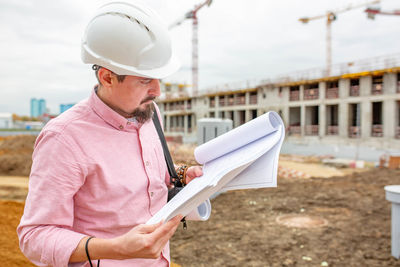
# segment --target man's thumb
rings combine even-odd
[[[158,222],[160,223],[149,225],[144,225],[146,224],[140,225],[138,230],[142,233],[146,233],[146,234],[154,232],[156,229],[162,225],[162,222]]]

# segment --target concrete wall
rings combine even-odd
[[[300,101],[290,101],[290,87],[286,85],[281,86],[269,84],[257,89],[258,96],[256,105],[250,105],[250,91],[234,93],[237,95],[245,93],[245,105],[219,106],[219,100],[223,95],[227,96],[233,92],[224,93],[215,96],[215,107],[209,106],[211,96],[204,95],[192,99],[192,109],[187,112],[192,112],[192,120],[203,118],[214,112],[216,118],[220,118],[223,113],[225,118],[233,119],[233,127],[240,126],[240,117],[243,113],[246,122],[252,119],[252,110],[257,110],[258,117],[268,111],[273,110],[280,113],[287,127],[290,123],[301,121],[301,136],[287,136],[286,141],[304,144],[312,143],[346,145],[363,145],[383,149],[400,149],[400,139],[396,139],[395,135],[399,120],[398,116],[399,110],[400,93],[397,93],[397,73],[386,73],[383,77],[383,95],[372,95],[372,76],[363,76],[359,78],[360,96],[349,96],[350,88],[350,78],[339,79],[339,99],[326,99],[326,81],[319,81],[319,99],[304,101],[304,84],[299,84]],[[360,103],[360,111],[361,135],[359,139],[349,138],[350,115],[349,104]],[[378,101],[383,103],[382,115],[383,119],[383,137],[372,137],[372,103]],[[338,105],[338,135],[327,135],[326,129],[329,123],[327,111],[327,105]],[[319,131],[318,136],[305,136],[304,126],[311,123],[311,106],[318,106],[319,112]],[[170,124],[169,117],[175,115],[173,111],[167,111],[167,125]],[[183,125],[186,130],[188,119],[184,117]]]

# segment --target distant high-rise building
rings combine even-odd
[[[76,104],[60,104],[60,114],[64,112],[74,106]]]
[[[31,111],[30,113],[31,117],[37,117],[42,116],[45,112],[46,114],[46,102],[44,99],[40,99],[32,98],[31,99],[30,105],[31,103],[30,110]]]
[[[38,117],[39,115],[39,103],[37,99],[36,98],[32,98],[30,104],[30,116],[33,117]]]
[[[44,99],[40,99],[39,102],[39,116],[41,116],[45,113],[47,113],[46,102]]]

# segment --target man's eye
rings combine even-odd
[[[151,83],[152,79],[144,79],[142,80],[141,81],[142,84],[147,84]]]

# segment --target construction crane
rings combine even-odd
[[[203,7],[207,5],[210,6],[212,2],[212,0],[207,0],[202,3],[196,6],[185,14],[184,17],[171,24],[169,27],[170,30],[175,27],[181,24],[186,20],[188,19],[192,19],[192,84],[193,88],[192,91],[193,95],[197,95],[198,91],[198,23],[197,12]]]
[[[337,16],[337,14],[341,13],[358,8],[369,5],[376,4],[380,3],[380,0],[373,0],[375,1],[371,1],[355,5],[350,5],[346,7],[339,9],[331,11],[327,11],[325,14],[312,17],[304,17],[299,19],[299,21],[305,24],[312,20],[322,19],[326,18],[326,71],[326,75],[329,76],[331,75],[332,56],[331,39],[331,26],[332,22],[336,20]]]
[[[375,19],[375,16],[379,14],[380,15],[400,15],[400,10],[388,11],[381,11],[380,8],[368,8],[364,11],[367,13],[367,17],[370,19]]]

